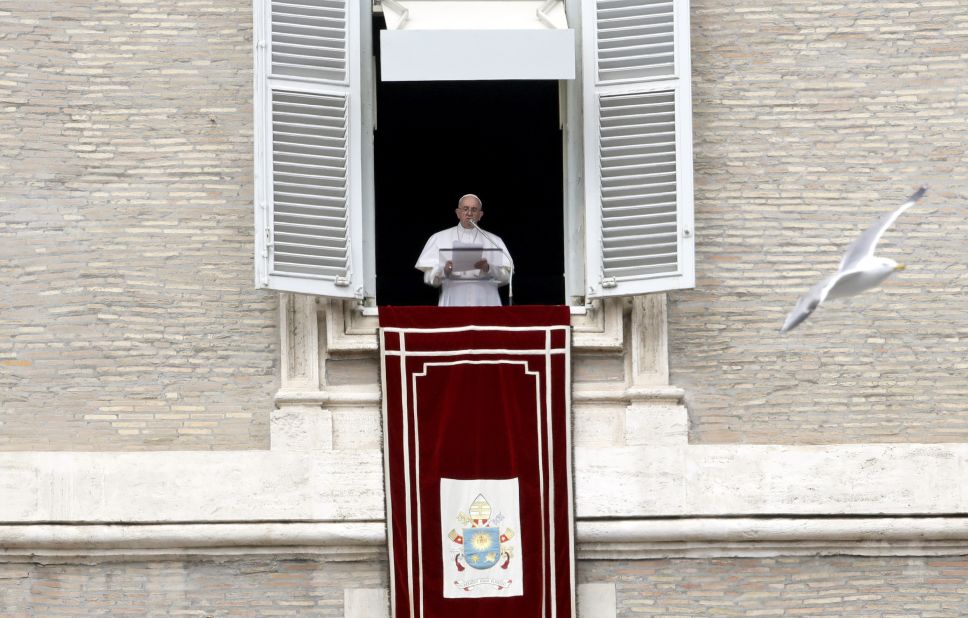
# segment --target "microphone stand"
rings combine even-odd
[[[511,265],[509,269],[509,279],[508,283],[509,289],[509,306],[513,306],[513,273],[514,275],[513,261],[509,253],[491,238],[490,235],[478,226],[475,221],[470,220],[471,225],[479,232],[496,248],[506,255]]]

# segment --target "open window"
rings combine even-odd
[[[481,227],[503,238],[518,267],[513,282],[515,304],[560,304],[564,303],[562,193],[562,140],[558,117],[558,81],[461,82],[381,82],[378,87],[379,119],[375,133],[375,201],[376,297],[380,305],[436,304],[439,291],[423,284],[422,274],[413,267],[426,240],[434,233],[458,224],[454,211],[460,196],[471,191],[480,196],[485,207]],[[506,304],[507,287],[501,289]]]
[[[481,51],[498,40],[484,32],[466,32],[459,41],[419,28],[395,28],[408,38],[393,70],[418,71],[421,81],[377,81],[378,68],[390,66],[374,32],[370,0],[255,0],[256,42],[256,286],[382,304],[434,303],[435,291],[423,287],[412,264],[429,234],[452,225],[455,199],[467,191],[482,194],[486,215],[483,225],[504,237],[517,263],[515,302],[582,302],[594,297],[659,291],[694,286],[688,2],[676,0],[622,0],[527,2],[538,10],[562,10],[551,19],[556,43],[514,51],[551,55],[534,61],[554,72],[573,64],[575,79],[516,73],[503,80],[499,62],[483,51],[474,57],[474,71],[494,71],[485,78],[455,82],[446,62],[436,69],[421,53],[478,46]],[[463,0],[389,1],[397,12],[386,18],[401,21],[400,6],[417,25],[419,4],[460,10]],[[520,7],[526,0],[496,0],[475,5]],[[571,36],[564,52],[554,47]],[[499,22],[479,20],[482,30]]]

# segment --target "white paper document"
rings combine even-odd
[[[453,263],[453,270],[456,272],[462,272],[476,269],[475,264],[481,261],[483,246],[459,242],[455,242],[452,250],[448,252]]]

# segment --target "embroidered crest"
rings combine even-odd
[[[456,557],[458,570],[463,572],[465,565],[478,570],[489,569],[503,559],[502,569],[507,569],[511,559],[511,549],[503,545],[513,537],[513,530],[507,528],[501,533],[498,527],[489,526],[491,511],[490,505],[481,493],[470,506],[470,517],[461,512],[457,516],[458,520],[470,523],[471,527],[465,527],[462,534],[458,534],[453,528],[447,536],[454,542],[463,545],[463,553]]]
[[[452,574],[445,586],[445,597],[475,596],[513,596],[522,594],[519,578],[522,571],[519,559],[514,558],[519,540],[512,525],[517,525],[517,483],[515,478],[508,481],[477,481],[476,486],[481,490],[466,508],[451,515],[454,525],[446,535],[450,542],[445,565],[445,578],[448,572]],[[499,487],[499,491],[488,492],[482,484],[496,484],[513,483],[513,486]],[[500,497],[509,502],[507,511],[501,510]],[[454,483],[476,483],[473,481],[455,481],[444,479]],[[488,500],[490,495],[495,495],[495,506]]]

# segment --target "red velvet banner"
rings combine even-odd
[[[387,510],[391,579],[392,618],[565,618],[574,616],[573,526],[570,427],[570,327],[567,307],[380,307]]]

